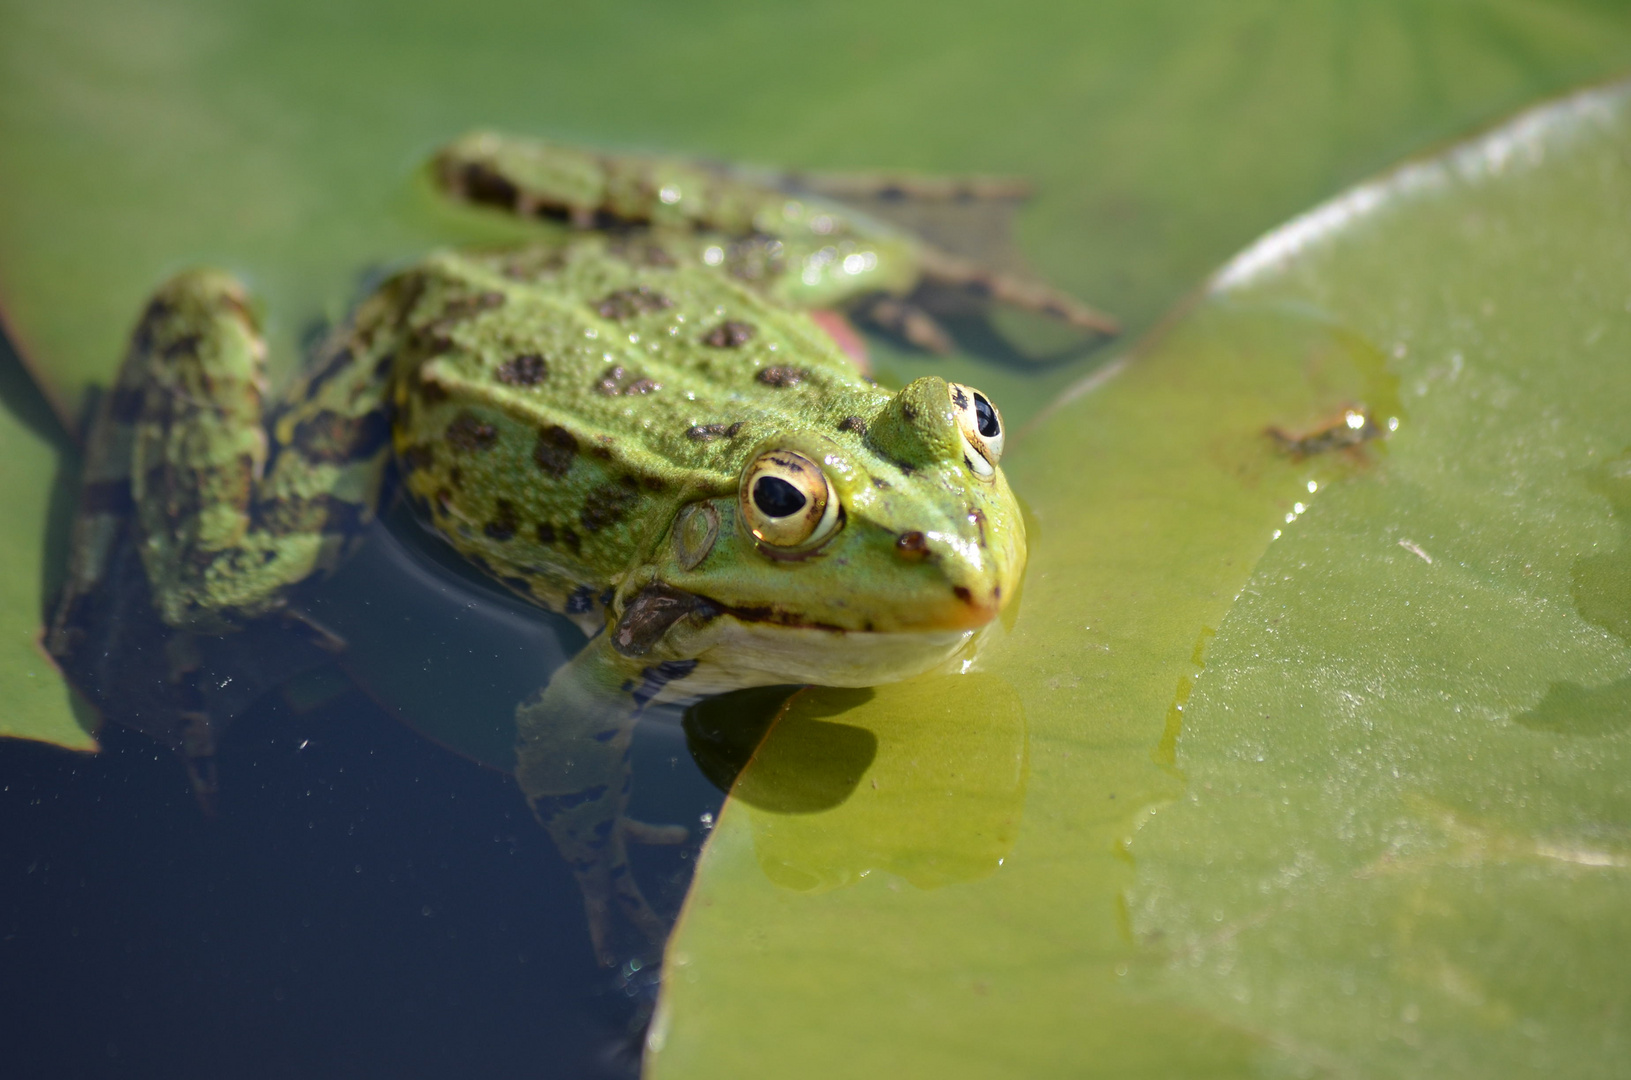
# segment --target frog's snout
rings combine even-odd
[[[899,534],[894,543],[894,557],[903,564],[930,564],[938,579],[918,605],[914,621],[920,629],[969,629],[981,626],[997,617],[1015,593],[1020,569],[1001,553],[983,549],[975,557],[960,549],[966,546],[943,536],[930,536],[921,531],[911,530]]]

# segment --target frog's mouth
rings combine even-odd
[[[645,656],[679,621],[688,620],[696,627],[722,616],[729,616],[741,622],[781,628],[858,634],[867,632],[807,618],[796,612],[773,606],[733,606],[658,581],[643,588],[628,604],[611,632],[613,645],[619,653],[631,657]],[[964,607],[955,617],[929,623],[923,627],[923,632],[967,633],[990,621],[997,613],[996,606],[987,608],[974,604],[958,593],[957,598]]]

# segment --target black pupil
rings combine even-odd
[[[787,481],[775,476],[762,476],[754,484],[753,499],[758,508],[769,517],[778,518],[789,516],[803,509],[807,500],[799,490]]]
[[[983,437],[992,438],[1000,434],[1000,427],[995,410],[988,400],[982,395],[975,393],[974,400],[978,431]]]

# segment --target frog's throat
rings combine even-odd
[[[973,649],[979,629],[879,632],[844,632],[743,621],[724,614],[678,643],[696,662],[686,676],[667,683],[654,700],[684,703],[702,697],[748,687],[785,684],[806,684],[845,687],[867,687],[907,679],[928,672]],[[668,652],[660,647],[654,654]]]
[[[610,633],[612,648],[627,657],[653,661],[696,660],[694,672],[663,693],[662,700],[679,700],[751,686],[798,683],[860,688],[909,678],[939,666],[969,646],[981,629],[969,627],[882,632],[845,630],[839,627],[798,623],[785,613],[756,609],[734,609],[665,585],[648,586],[632,601]]]

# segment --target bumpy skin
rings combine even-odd
[[[525,599],[578,620],[594,640],[534,698],[518,706],[518,781],[579,877],[599,954],[613,960],[613,910],[654,942],[664,929],[627,872],[626,841],[673,842],[685,833],[629,821],[627,749],[633,723],[649,703],[780,681],[863,686],[920,672],[948,657],[1013,597],[1025,560],[1021,517],[1000,470],[980,476],[957,424],[962,391],[928,377],[893,395],[873,387],[792,299],[832,300],[906,285],[924,270],[911,241],[845,223],[834,275],[799,274],[738,259],[744,246],[797,248],[814,226],[781,208],[795,235],[779,242],[765,207],[786,197],[742,187],[690,220],[673,214],[680,182],[643,161],[571,205],[574,217],[658,222],[663,228],[588,232],[560,246],[487,254],[440,253],[393,277],[362,304],[280,403],[264,406],[263,347],[238,284],[215,271],[179,275],[154,296],[92,433],[69,579],[48,643],[70,671],[84,671],[99,634],[86,626],[121,577],[121,543],[135,547],[178,679],[195,640],[290,617],[289,587],[338,562],[358,524],[373,515],[393,452],[406,490],[452,547]],[[819,464],[841,508],[834,533],[815,547],[781,550],[755,537],[738,494],[744,468],[767,450],[794,451]],[[443,152],[439,168],[480,193],[529,191],[537,178],[502,157],[511,152],[535,169],[541,151],[484,137]],[[563,151],[559,170],[569,174],[583,162]]]

